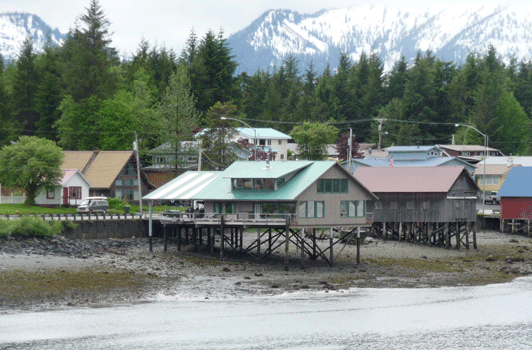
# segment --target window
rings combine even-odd
[[[136,171],[132,165],[128,163],[122,170],[120,174],[122,175],[131,176],[135,176],[137,175]]]
[[[115,185],[118,186],[123,186],[123,181],[122,179],[118,179],[116,180],[115,181]]]
[[[81,199],[82,197],[82,193],[81,187],[69,187],[69,197],[72,199]]]
[[[278,145],[282,145],[282,140],[278,140]]]
[[[55,190],[47,190],[47,199],[55,199]]]
[[[308,201],[304,202],[300,202],[298,212],[300,218],[324,218],[325,209],[325,205],[324,201]]]
[[[375,204],[374,208],[377,210],[382,210],[382,203],[380,201],[376,201]]]
[[[398,202],[396,201],[391,201],[390,204],[390,209],[392,209],[397,210],[398,208]]]
[[[406,204],[406,209],[409,210],[413,210],[414,208],[414,202],[412,201],[407,201]]]
[[[430,201],[426,200],[422,202],[422,209],[425,210],[429,210],[430,208]]]
[[[285,183],[285,179],[283,178],[278,178],[276,182],[277,182],[277,189],[281,188]]]
[[[267,140],[267,145],[271,146],[272,144],[272,140],[270,139]]]
[[[365,201],[340,201],[340,217],[364,217],[365,215]]]
[[[485,177],[485,184],[488,185],[495,185],[499,184],[499,178],[498,176],[488,175],[486,176]],[[484,185],[484,177],[485,176],[481,175],[479,177],[479,185]]]
[[[155,163],[160,164],[165,164],[167,161],[167,157],[165,156],[157,156],[153,157],[155,158]]]
[[[218,202],[214,203],[214,212],[221,214],[231,214],[236,212],[236,204],[233,202]]]
[[[317,186],[317,193],[348,193],[348,179],[318,179]]]
[[[280,159],[283,160],[284,160],[284,154],[280,154]]]

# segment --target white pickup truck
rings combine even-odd
[[[488,191],[490,192],[486,192],[485,203],[496,204],[500,204],[500,197],[497,196],[497,191]]]

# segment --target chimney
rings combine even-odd
[[[513,160],[511,152],[510,155],[507,160],[507,167],[512,167],[513,165]]]

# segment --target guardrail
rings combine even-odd
[[[288,217],[292,221],[296,218],[296,214],[291,213],[275,214],[257,214],[245,212],[230,214],[208,213],[197,213],[175,212],[165,212],[158,215],[160,220],[162,214],[162,220],[175,221],[187,221],[218,222],[223,218],[227,222],[233,222],[237,221],[246,222],[275,223],[285,222]]]
[[[114,214],[106,213],[108,214],[88,213],[78,213],[74,214],[30,214],[26,215],[20,214],[0,214],[0,219],[7,220],[14,220],[24,218],[24,217],[37,218],[50,221],[59,221],[64,220],[79,221],[102,220],[120,220],[143,219],[146,217],[145,215],[141,216],[141,214]]]

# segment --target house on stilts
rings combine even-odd
[[[179,215],[173,218],[150,218],[150,236],[154,219],[164,226],[165,235],[175,237],[179,250],[181,243],[207,246],[214,253],[215,241],[220,242],[217,248],[222,258],[225,250],[230,249],[240,254],[252,255],[259,259],[265,258],[279,248],[284,249],[287,260],[289,243],[296,245],[301,255],[301,260],[321,258],[333,265],[333,245],[346,239],[360,237],[360,228],[371,228],[372,214],[367,208],[373,207],[370,203],[378,198],[335,161],[280,161],[276,162],[252,161],[236,161],[223,172],[187,172],[144,197],[151,208],[154,201],[187,200],[203,203],[204,211],[200,216],[192,213]],[[329,247],[323,248],[317,244],[318,237],[317,230],[323,238],[323,231],[327,232]],[[251,244],[244,244],[244,231],[253,238]],[[332,232],[339,228],[346,228],[340,236]]]
[[[467,170],[462,166],[456,166],[440,167],[360,167],[354,172],[354,177],[377,196],[380,200],[369,203],[368,211],[373,212],[373,230],[376,235],[388,239],[439,246],[451,247],[454,238],[457,250],[462,245],[469,249],[469,233],[473,232],[473,245],[476,250],[476,234],[475,230],[477,193],[479,189]]]
[[[523,232],[530,236],[531,232],[532,208],[532,188],[530,184],[532,181],[532,167],[518,167],[512,168],[498,192],[500,198],[501,210],[500,228],[501,232],[510,232],[512,233]]]

